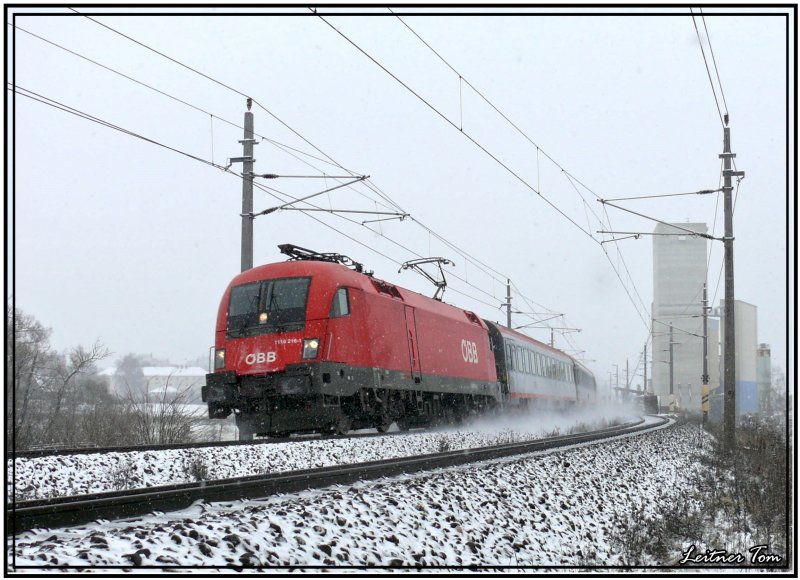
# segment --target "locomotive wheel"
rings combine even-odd
[[[344,435],[348,433],[352,426],[352,418],[346,414],[342,414],[334,425],[333,428],[334,433],[338,435]]]
[[[397,425],[399,430],[404,432],[409,430],[410,428],[410,424],[408,420],[404,418],[402,418],[397,420]]]
[[[376,426],[378,432],[383,433],[388,432],[390,428],[393,421],[390,417],[384,416]]]

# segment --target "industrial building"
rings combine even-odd
[[[654,230],[653,243],[653,286],[654,296],[652,308],[652,385],[654,394],[658,396],[662,409],[679,409],[699,413],[701,409],[701,379],[703,371],[703,288],[707,278],[708,240],[704,237],[693,235],[685,230],[705,234],[709,231],[706,223],[682,223],[678,224],[658,224]],[[709,361],[711,365],[713,347],[709,346]]]
[[[735,391],[736,409],[736,415],[747,413],[757,413],[759,409],[759,402],[757,364],[757,306],[735,299],[734,304],[735,330],[735,353],[736,363],[735,367],[736,383]],[[723,315],[725,300],[720,300],[719,314]],[[721,319],[721,334],[724,338],[724,315]],[[721,344],[721,352],[724,361],[724,344]]]

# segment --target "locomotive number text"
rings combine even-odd
[[[277,356],[276,352],[271,351],[266,353],[262,352],[248,354],[245,358],[245,363],[249,365],[260,363],[268,363],[275,362]]]
[[[476,343],[462,339],[461,344],[461,348],[462,356],[465,361],[470,363],[477,364],[478,362],[478,355]]]

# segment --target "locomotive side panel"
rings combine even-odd
[[[368,334],[367,320],[364,315],[365,307],[363,293],[360,288],[346,287],[339,287],[333,294],[330,317],[327,323],[327,329],[322,351],[324,359],[331,362],[350,363],[365,366],[371,365],[371,354],[369,345],[365,343],[364,337]]]
[[[398,299],[364,291],[364,309],[363,316],[366,322],[367,333],[358,341],[364,351],[369,353],[369,357],[364,359],[365,365],[384,370],[399,371],[410,379],[411,366],[408,342],[406,332],[406,317],[404,303]]]
[[[490,349],[488,331],[479,323],[470,321],[462,311],[463,321],[427,309],[417,308],[416,315],[420,357],[423,365],[423,382],[430,383],[432,388],[453,392],[465,392],[486,394],[495,393],[498,380],[495,370],[494,356]]]

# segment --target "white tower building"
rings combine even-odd
[[[703,286],[707,278],[708,240],[704,238],[687,233],[685,229],[704,234],[708,231],[706,223],[681,223],[672,225],[658,224],[654,230],[653,245],[653,256],[654,294],[652,312],[653,320],[652,381],[654,393],[658,396],[662,408],[680,408],[687,411],[699,413],[701,409],[701,379],[703,371],[702,312]],[[672,342],[670,345],[670,324],[672,328]],[[709,352],[714,348],[709,342]]]

